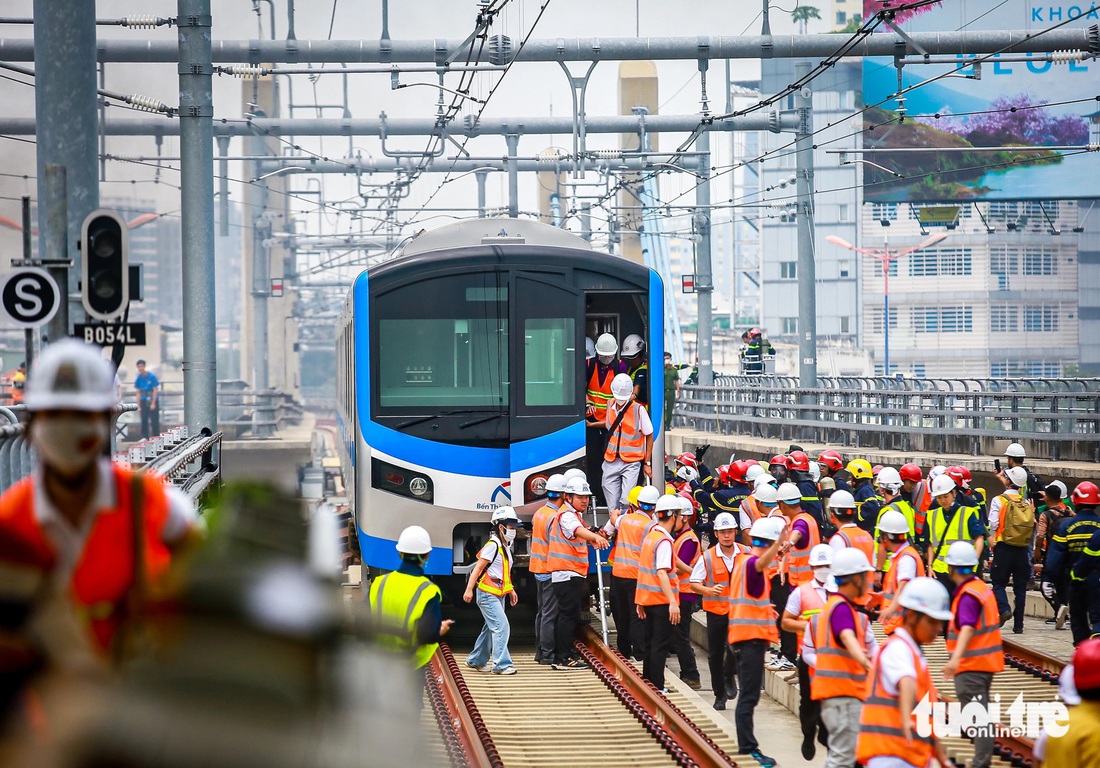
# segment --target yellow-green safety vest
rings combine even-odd
[[[880,537],[877,526],[881,519],[883,514],[888,510],[893,510],[901,512],[905,518],[907,522],[909,530],[909,542],[915,541],[915,510],[909,502],[899,497],[884,505],[880,510],[878,518],[876,521],[875,548],[874,552],[877,563],[880,541]],[[891,566],[892,558],[887,557],[883,567],[884,572],[889,571]]]
[[[933,562],[932,570],[938,573],[949,573],[949,568],[944,559],[952,543],[959,541],[973,542],[968,533],[968,520],[971,515],[978,516],[980,511],[975,507],[960,507],[957,511],[949,526],[946,521],[946,512],[941,508],[937,508],[931,511],[929,523],[930,545],[936,556]]]
[[[428,664],[438,647],[438,643],[419,644],[416,637],[416,625],[431,600],[442,595],[439,587],[425,577],[395,572],[391,572],[372,580],[369,596],[370,615],[377,645],[383,649],[412,657],[416,669]]]

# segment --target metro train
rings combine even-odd
[[[434,548],[425,568],[429,575],[450,576],[468,572],[488,534],[491,509],[510,504],[528,521],[543,500],[548,475],[585,464],[585,339],[608,331],[621,340],[633,332],[644,338],[652,371],[649,396],[655,431],[653,456],[662,456],[664,298],[662,281],[655,270],[593,250],[588,242],[564,230],[529,220],[487,218],[462,221],[421,234],[397,248],[391,259],[360,274],[352,285],[337,328],[337,393],[344,477],[364,567],[386,571],[400,564],[394,545],[403,527],[422,524],[430,534]]]

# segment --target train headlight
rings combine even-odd
[[[378,489],[422,502],[433,503],[434,499],[434,484],[429,476],[419,474],[413,469],[397,466],[371,457],[371,486]]]
[[[429,486],[427,481],[425,478],[417,476],[412,478],[409,483],[409,489],[412,494],[418,497],[423,497],[429,492]]]
[[[529,478],[527,482],[527,490],[529,495],[535,497],[540,498],[546,496],[546,488],[547,476],[539,474]]]

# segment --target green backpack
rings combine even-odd
[[[1001,541],[1012,546],[1026,547],[1031,545],[1035,526],[1035,516],[1033,508],[1028,500],[1020,497],[1014,498],[1002,494],[1001,515],[1003,519]]]

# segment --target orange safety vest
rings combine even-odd
[[[924,532],[927,519],[927,514],[933,499],[930,489],[931,479],[927,478],[921,480],[914,489],[912,506],[914,510],[914,535],[919,535]]]
[[[637,586],[635,593],[635,604],[640,605],[669,605],[669,600],[661,588],[655,562],[657,545],[667,540],[671,546],[674,542],[671,535],[662,526],[655,526],[644,538],[639,562]],[[669,580],[674,597],[679,595],[679,581],[674,577],[675,555],[673,555],[672,565],[674,571],[669,573]]]
[[[838,530],[836,535],[840,536],[844,542],[846,547],[852,547],[862,550],[867,557],[869,564],[875,565],[875,543],[873,537],[867,532],[853,523],[844,525]]]
[[[502,557],[502,579],[498,580],[490,575],[487,566],[476,586],[480,590],[499,597],[506,595],[514,590],[511,578],[511,555],[507,548],[495,540],[491,539],[497,546],[497,554]]]
[[[730,608],[729,604],[731,573],[719,551],[721,545],[714,545],[703,554],[704,570],[704,577],[703,586],[712,587],[720,584],[724,587],[722,594],[717,597],[703,597],[701,602],[704,611],[719,615],[728,615]],[[746,551],[740,545],[735,543],[734,548],[734,560]]]
[[[546,566],[549,544],[548,529],[554,518],[560,510],[549,500],[543,507],[536,511],[532,519],[532,529],[529,553],[529,571],[533,574],[549,573]]]
[[[17,370],[12,379],[11,386],[11,396],[13,404],[22,404],[24,399],[26,380],[26,375],[21,371]]]
[[[811,538],[804,548],[789,550],[787,564],[790,585],[797,586],[812,581],[813,575],[809,562],[812,548],[821,543],[820,530],[815,519],[809,513],[801,512],[792,519],[792,524],[800,519],[806,522]]]
[[[119,627],[126,617],[127,599],[134,585],[135,572],[133,488],[136,481],[134,473],[111,464],[115,487],[115,507],[97,510],[69,584],[70,598],[80,618],[85,621],[97,646],[104,652],[108,651]],[[34,509],[34,477],[26,477],[0,497],[0,572],[5,572],[6,583],[44,584],[57,564],[57,553],[41,528]],[[172,555],[162,540],[163,529],[168,517],[168,498],[162,481],[153,476],[142,475],[142,494],[145,582],[154,589],[164,580]],[[31,604],[37,595],[27,592],[19,601]]]
[[[603,423],[609,402],[614,398],[611,391],[611,383],[618,371],[615,363],[607,367],[606,378],[601,381],[599,372],[600,364],[595,360],[589,379],[586,392],[586,401],[587,405],[595,408],[594,419]]]
[[[633,511],[619,518],[611,560],[613,561],[612,574],[617,577],[627,579],[637,579],[643,540],[656,524],[650,516],[640,511]]]
[[[1000,627],[999,610],[992,589],[979,578],[974,577],[956,588],[951,607],[954,618],[948,623],[946,645],[949,654],[953,654],[959,637],[958,616],[958,605],[963,594],[971,594],[981,602],[982,609],[979,621],[959,664],[958,672],[985,672],[996,673],[1004,670],[1005,666]]]
[[[692,568],[698,561],[702,554],[702,549],[700,540],[696,533],[689,527],[686,527],[675,540],[674,545],[674,549],[675,559]],[[689,562],[681,557],[681,549],[688,540],[694,541],[696,545],[696,549],[694,557]],[[679,593],[690,593],[689,583],[690,581],[690,572],[686,574],[677,572],[676,574],[679,585]]]
[[[782,571],[785,575],[787,572],[787,557],[782,559],[773,560],[773,563],[766,568],[764,572],[765,577],[769,581]],[[785,526],[789,526],[790,522],[779,510],[777,506],[764,516],[770,518],[778,518],[782,519]]]
[[[761,639],[771,642],[778,642],[779,636],[776,620],[776,613],[770,598],[770,582],[765,577],[763,591],[759,597],[752,597],[747,590],[746,568],[751,556],[747,555],[739,555],[735,560],[731,579],[728,642],[733,643],[756,639]]]
[[[816,582],[812,580],[798,586],[800,597],[801,612],[797,618],[813,623],[826,604],[826,600],[822,598],[815,586]],[[796,633],[798,651],[802,649],[804,632],[800,631]]]
[[[811,685],[811,696],[813,700],[842,697],[851,697],[864,701],[867,697],[867,674],[863,668],[834,636],[831,626],[831,616],[839,604],[848,604],[856,620],[855,630],[858,642],[863,643],[869,627],[869,620],[841,595],[835,593],[830,595],[823,609],[815,620],[814,636],[817,656],[815,673]]]
[[[763,516],[763,508],[758,501],[752,495],[742,500],[740,506],[740,510],[746,514],[750,522],[750,528],[752,523]]]
[[[917,551],[911,544],[907,544],[896,552],[890,562],[895,563],[885,574],[882,593],[883,605],[889,607],[898,591],[896,560],[902,557],[912,558],[916,566],[916,577],[926,576],[926,570],[924,562]],[[899,613],[881,622],[886,635],[892,635],[898,626],[902,625],[902,617]]]
[[[566,539],[561,527],[561,517],[567,511],[575,511],[567,504],[563,504],[563,508],[553,518],[548,527],[548,551],[546,561],[546,572],[569,571],[576,573],[582,576],[587,576],[589,567],[588,546],[584,540],[578,537],[572,540]]]
[[[604,454],[604,460],[610,462],[619,459],[627,463],[637,463],[645,460],[646,435],[642,433],[640,413],[643,407],[635,401],[630,401],[624,406],[628,408],[619,425],[610,436]],[[617,403],[606,407],[606,426],[610,430],[619,414]]]
[[[934,741],[932,736],[924,737],[919,735],[915,723],[911,723],[912,741],[907,743],[903,730],[898,696],[889,694],[885,689],[881,677],[881,651],[875,662],[872,678],[861,714],[856,756],[857,763],[866,764],[873,757],[890,756],[897,757],[916,766],[927,766],[934,754]],[[915,702],[920,703],[927,694],[930,704],[937,701],[937,692],[927,665],[920,652],[912,648],[905,639],[896,636],[887,641],[887,646],[891,643],[905,643],[913,656],[914,666],[917,671]]]

